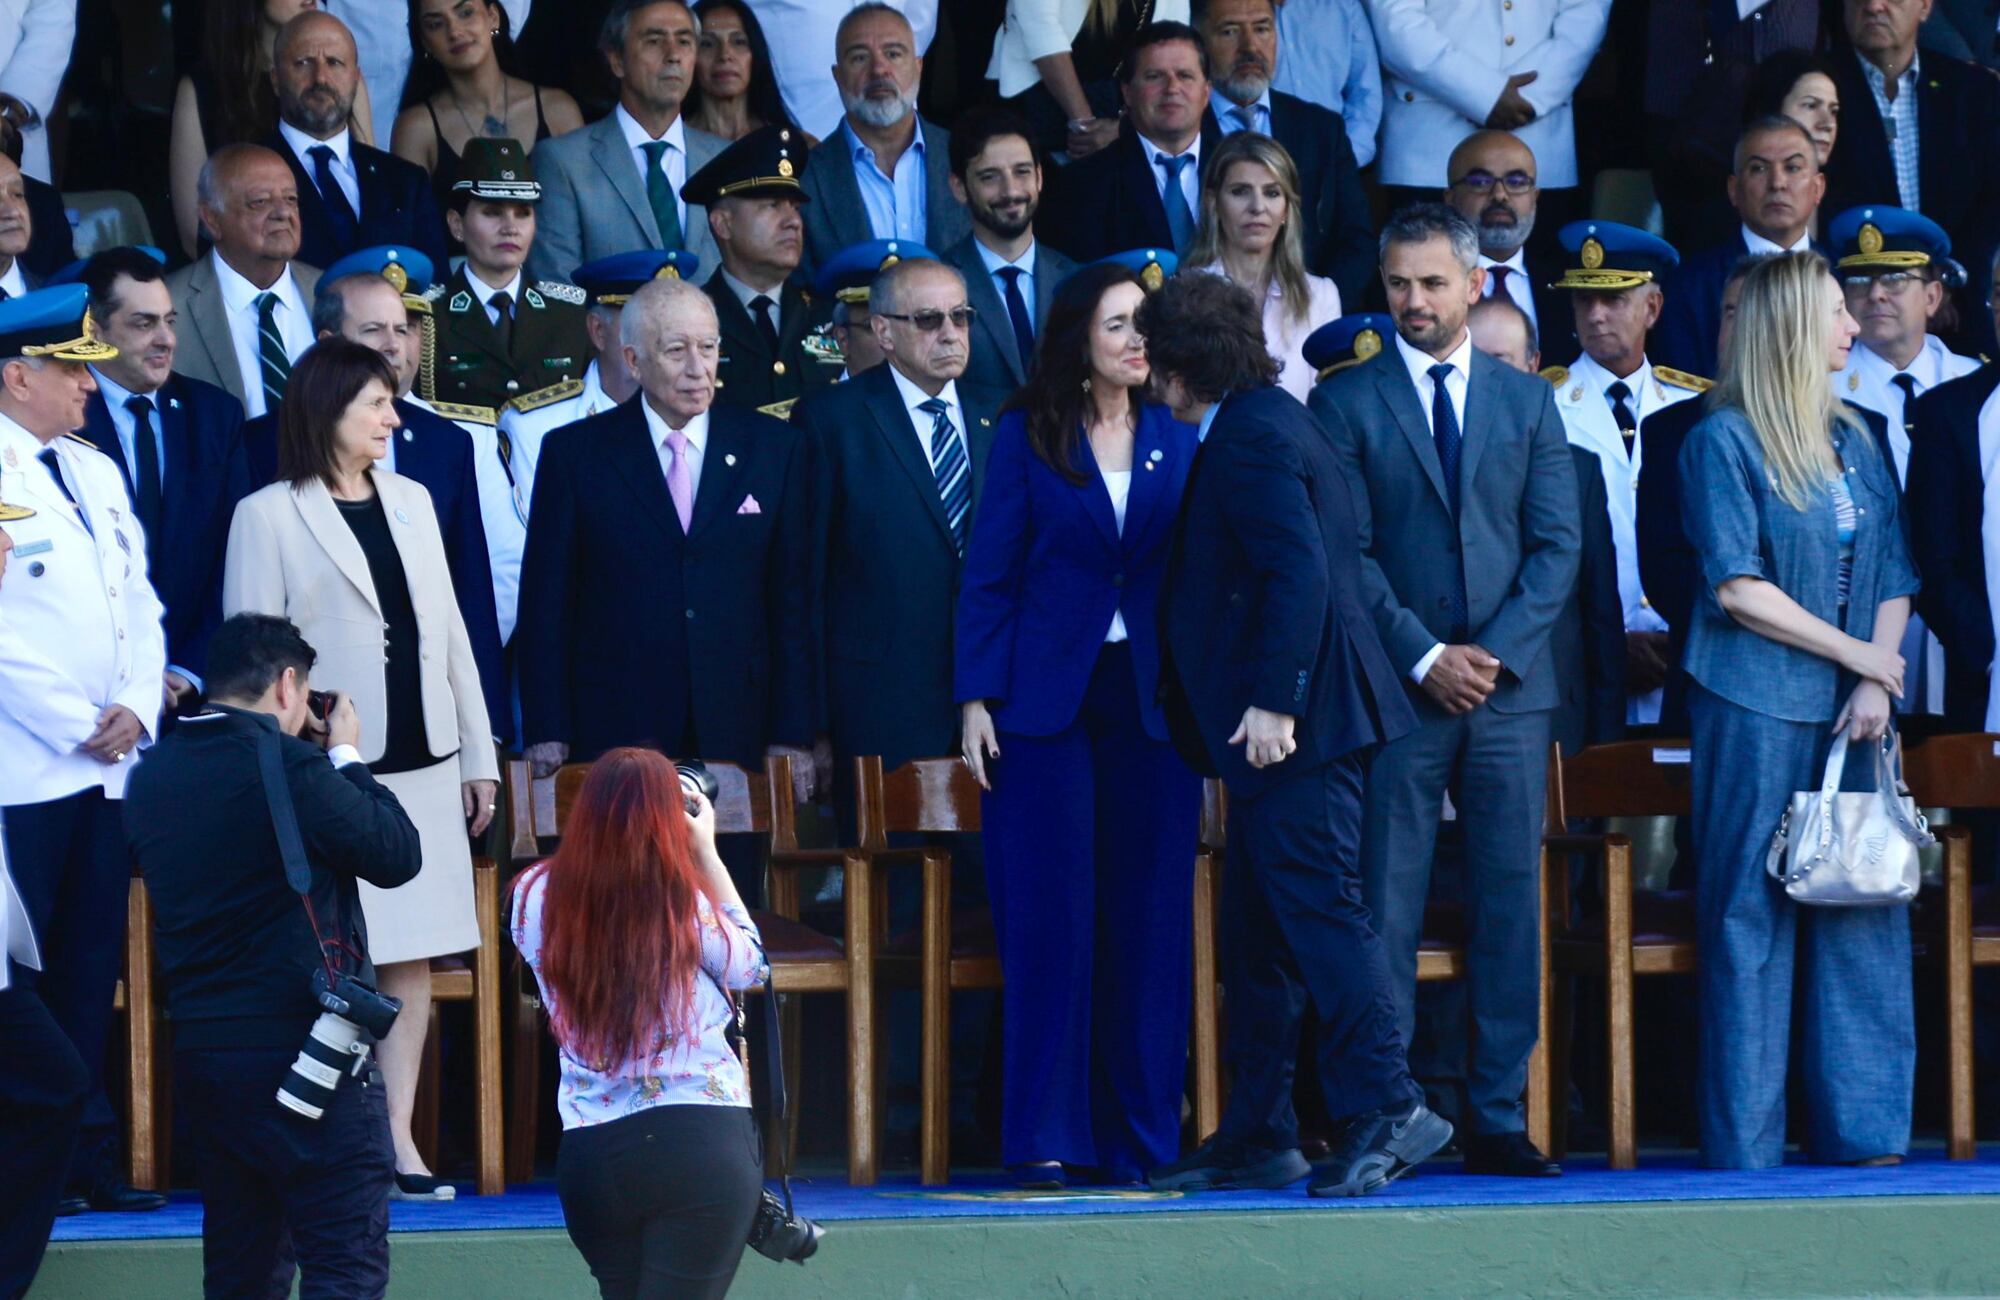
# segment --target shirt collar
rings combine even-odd
[[[905,376],[891,363],[885,362],[905,406],[912,414],[913,419],[930,419],[929,413],[919,411],[920,404],[933,399],[916,384]],[[960,408],[954,380],[947,382],[936,396],[950,407]],[[955,417],[952,422],[962,430],[963,420]]]
[[[517,307],[521,304],[522,274],[518,269],[507,285],[496,287],[490,286],[480,277],[467,269],[465,277],[470,288],[482,307],[488,306],[494,296],[503,291],[510,295],[510,302]]]
[[[1163,154],[1172,157],[1185,155],[1193,158],[1198,173],[1200,166],[1202,137],[1198,131],[1186,149],[1176,153],[1141,133],[1134,132],[1144,151],[1144,157],[1148,167],[1157,167],[1156,157]]]
[[[1210,405],[1199,421],[1197,431],[1197,443],[1205,442],[1214,421],[1219,411],[1221,403],[1219,401]]]
[[[1860,62],[1864,76],[1875,95],[1886,97],[1886,76],[1877,66],[1856,51],[1856,57]],[[1921,48],[1913,52],[1911,63],[1898,78],[1899,96],[1903,89],[1913,88],[1920,74]]]
[[[1037,244],[1032,238],[1027,248],[1016,261],[1009,262],[975,238],[972,242],[979,257],[989,275],[997,275],[1000,270],[1010,266],[1018,268],[1025,274],[1032,277],[1035,273]]]
[[[1643,357],[1640,366],[1630,375],[1622,378],[1615,376],[1586,352],[1581,354],[1571,368],[1572,375],[1592,386],[1600,396],[1607,396],[1611,384],[1621,382],[1625,384],[1635,402],[1642,405],[1652,389],[1652,369],[1649,359]]]
[[[335,162],[343,167],[351,166],[351,134],[345,126],[335,135],[324,140],[317,139],[281,120],[279,124],[279,132],[301,164],[310,173],[312,166],[309,150],[322,144],[332,149]]]
[[[4,289],[10,297],[18,297],[30,291],[26,282],[20,257],[15,257],[4,274],[0,276],[0,289]]]
[[[93,365],[90,369],[108,410],[115,415],[124,414],[128,400],[135,395],[144,397],[152,403],[157,411],[160,403],[157,393],[135,394]]]
[[[655,410],[642,392],[638,396],[639,404],[646,420],[653,445],[657,448],[663,446],[667,438],[673,431],[664,418]],[[709,411],[703,411],[690,419],[680,432],[684,433],[692,449],[698,454],[704,449],[709,420]]]
[[[249,308],[258,296],[267,291],[258,287],[234,270],[216,249],[211,251],[210,257],[226,305],[231,313],[238,313]],[[284,304],[301,312],[303,318],[304,308],[288,265],[268,291],[275,293]]]
[[[1250,105],[1240,105],[1221,91],[1211,86],[1211,108],[1219,122],[1227,121],[1234,122],[1239,120],[1234,115],[1238,107],[1254,109],[1262,115],[1261,120],[1268,123],[1271,109],[1271,96],[1269,87]]]
[[[1398,332],[1395,341],[1401,358],[1419,394],[1427,399],[1431,393],[1429,369],[1441,360],[1409,344]],[[1442,359],[1442,363],[1452,366],[1463,380],[1469,382],[1472,348],[1469,331],[1454,350]]]
[[[775,304],[779,304],[784,287],[782,283],[769,290],[760,290],[740,280],[724,268],[718,268],[725,284],[743,306],[749,311],[753,299],[761,295],[767,297]]]
[[[1524,248],[1518,248],[1508,259],[1494,259],[1481,252],[1479,262],[1482,269],[1490,269],[1497,266],[1506,266],[1511,272],[1526,275]]]
[[[876,156],[873,150],[860,139],[857,133],[852,130],[851,123],[843,116],[839,129],[843,132],[850,157],[858,161],[864,161],[872,166],[876,164]],[[920,161],[925,157],[924,136],[920,121],[918,128],[914,133],[906,152],[913,152]]]
[[[1885,386],[1890,384],[1895,375],[1908,373],[1926,390],[1941,381],[1944,348],[1935,336],[1926,335],[1923,345],[1907,367],[1899,371],[1890,360],[1864,343],[1857,341],[1850,352],[1849,366],[1879,373]]]
[[[1810,251],[1811,247],[1810,232],[1802,233],[1798,240],[1789,247],[1782,246],[1756,233],[1744,223],[1741,227],[1741,235],[1748,254],[1777,254]]]
[[[628,148],[636,151],[656,139],[631,115],[621,102],[613,112]],[[677,113],[675,118],[657,139],[668,143],[672,149],[686,155],[684,119]]]

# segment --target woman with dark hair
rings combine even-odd
[[[541,139],[580,128],[584,121],[575,100],[565,90],[540,87],[512,74],[513,46],[508,17],[497,0],[409,0],[408,23],[414,57],[401,93],[401,109],[392,134],[392,152],[424,168],[432,177],[440,212],[446,209],[459,168],[459,157],[469,140],[478,137],[525,141],[530,148]]]
[[[1002,1156],[1023,1187],[1063,1187],[1071,1169],[1091,1170],[1104,1183],[1131,1183],[1176,1153],[1188,1017],[1192,870],[1200,797],[1200,781],[1174,753],[1155,694],[1161,667],[1154,615],[1173,525],[1195,448],[1194,430],[1146,399],[1146,343],[1133,322],[1145,290],[1131,268],[1101,263],[1076,271],[1057,289],[1030,377],[998,422],[965,564],[957,609],[955,692],[963,710],[962,757],[982,784],[986,867],[1007,992]]]
[[[510,922],[513,941],[534,974],[560,1050],[559,1110],[564,1130],[558,1158],[558,1187],[568,1231],[606,1297],[721,1297],[734,1276],[760,1196],[762,1169],[744,1070],[728,1043],[732,992],[762,985],[769,975],[758,933],[714,845],[714,808],[698,793],[684,796],[674,764],[657,751],[627,747],[611,749],[591,765],[555,856],[526,870],[514,885]]]
[[[811,148],[818,140],[798,128],[782,97],[761,23],[745,0],[703,0],[692,7],[700,32],[694,77],[681,109],[687,124],[731,142],[761,127],[775,125],[797,130],[805,148]]]
[[[1770,55],[1752,69],[1746,92],[1743,117],[1745,126],[1766,116],[1783,115],[1804,125],[1814,145],[1819,165],[1824,172],[1837,139],[1840,102],[1832,65],[1824,56],[1801,50],[1784,50]]]
[[[411,1135],[411,1118],[430,1011],[431,959],[476,949],[480,943],[467,834],[481,835],[494,814],[498,769],[484,697],[429,494],[414,481],[376,467],[400,421],[393,405],[399,378],[374,350],[333,336],[310,347],[293,369],[278,419],[278,480],[244,499],[236,508],[228,543],[222,597],[225,616],[246,610],[289,618],[319,653],[311,684],[350,696],[363,721],[363,761],[400,801],[419,831],[424,862],[417,878],[392,892],[360,885],[369,949],[383,992],[402,999],[403,1010],[379,1050],[396,1160],[396,1196],[448,1200],[454,1189],[430,1175]]]

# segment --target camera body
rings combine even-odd
[[[328,720],[335,701],[334,695],[330,692],[310,690],[307,696],[307,705],[309,713],[314,719],[323,724]]]
[[[767,1189],[762,1192],[760,1202],[747,1238],[747,1244],[759,1253],[775,1261],[803,1263],[815,1253],[825,1230],[819,1223],[794,1213],[786,1202]]]
[[[698,803],[693,796],[698,793],[713,803],[719,791],[719,785],[713,773],[699,760],[681,760],[676,762],[676,769],[684,795],[684,803],[687,814],[692,817],[699,813]]]
[[[312,980],[314,996],[322,1010],[275,1097],[282,1106],[308,1119],[318,1120],[331,1102],[344,1075],[358,1075],[368,1062],[369,1044],[361,1039],[364,1032],[377,1041],[388,1034],[403,1006],[400,1000],[383,994],[346,974],[331,980],[325,967],[314,970]]]

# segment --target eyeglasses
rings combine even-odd
[[[1843,277],[1844,287],[1860,290],[1869,290],[1878,284],[1892,294],[1899,294],[1913,286],[1923,282],[1923,277],[1915,273],[1902,271],[1893,271],[1875,275],[1857,274]]]
[[[874,315],[911,324],[920,332],[927,334],[939,331],[947,319],[956,327],[966,329],[976,317],[976,311],[969,306],[958,306],[947,312],[934,309],[927,309],[908,314],[873,312]]]
[[[1475,193],[1486,194],[1499,184],[1508,194],[1521,195],[1534,191],[1537,182],[1535,176],[1522,172],[1511,172],[1502,177],[1496,177],[1486,171],[1473,171],[1451,183],[1453,188],[1465,188]]]

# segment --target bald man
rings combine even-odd
[[[1486,272],[1483,297],[1502,296],[1518,306],[1536,330],[1557,331],[1560,341],[1570,338],[1566,304],[1555,301],[1556,319],[1544,319],[1542,292],[1560,273],[1560,267],[1545,263],[1527,247],[1535,225],[1540,191],[1536,157],[1530,147],[1510,131],[1478,130],[1459,143],[1450,154],[1443,200],[1478,228],[1481,267]]]
[[[318,269],[359,248],[393,243],[418,248],[440,268],[449,262],[444,229],[428,175],[415,164],[353,140],[348,126],[360,81],[354,36],[338,18],[321,10],[308,10],[285,24],[275,37],[271,78],[280,116],[279,129],[264,142],[287,160],[298,192],[301,239],[298,259]]]

